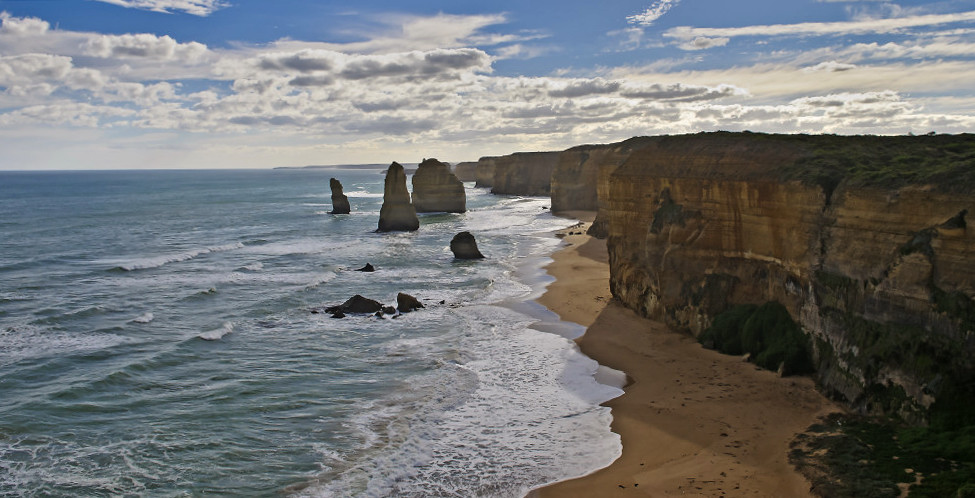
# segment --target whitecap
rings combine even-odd
[[[236,243],[206,247],[174,254],[144,258],[122,263],[114,268],[126,271],[132,271],[157,268],[167,264],[187,261],[202,255],[218,252],[228,251],[243,248],[245,244]]]
[[[254,272],[262,270],[264,267],[263,263],[260,262],[256,262],[251,264],[243,266],[242,269],[247,271],[251,271]]]
[[[144,324],[148,324],[155,318],[152,312],[147,312],[129,321],[135,323]]]
[[[214,341],[219,340],[228,334],[233,333],[234,326],[232,322],[225,322],[221,327],[208,331],[202,333],[198,335],[199,338],[205,340],[210,341]]]

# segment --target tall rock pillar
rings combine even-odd
[[[381,209],[377,232],[399,231],[416,231],[419,227],[419,222],[406,185],[406,176],[403,166],[394,161],[389,167],[386,174],[384,192],[384,200]]]

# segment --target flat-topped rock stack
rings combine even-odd
[[[416,212],[445,212],[462,213],[466,211],[466,196],[463,184],[450,170],[450,165],[431,158],[422,161],[412,179],[413,188],[412,201]]]

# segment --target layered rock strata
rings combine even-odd
[[[419,227],[419,221],[406,184],[406,176],[403,166],[394,161],[389,167],[386,173],[384,189],[384,200],[381,208],[377,232],[399,231],[416,231]]]
[[[450,170],[449,165],[432,158],[422,161],[412,178],[413,189],[412,194],[413,205],[418,213],[431,212],[447,212],[462,213],[466,211],[466,196],[463,184]]]
[[[350,214],[351,208],[348,198],[343,191],[343,187],[340,181],[332,177],[330,180],[331,200],[333,207],[331,214]]]
[[[826,390],[863,412],[897,414],[911,421],[922,421],[928,408],[944,393],[957,392],[959,383],[975,378],[975,231],[967,228],[967,215],[975,211],[975,194],[972,189],[975,136],[938,137],[820,137],[717,133],[647,139],[601,180],[598,188],[607,216],[612,292],[621,302],[640,313],[697,334],[709,326],[714,316],[736,304],[780,301],[811,337],[819,380]]]

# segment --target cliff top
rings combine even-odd
[[[820,185],[829,192],[843,181],[850,185],[885,188],[897,188],[913,185],[931,185],[940,190],[970,192],[975,186],[975,134],[904,136],[885,136],[793,135],[744,132],[710,132],[690,135],[639,137],[611,145],[637,147],[618,173],[622,175],[639,173],[649,166],[662,175],[682,177],[701,177],[719,179],[747,179],[770,178],[786,181],[793,180]]]

